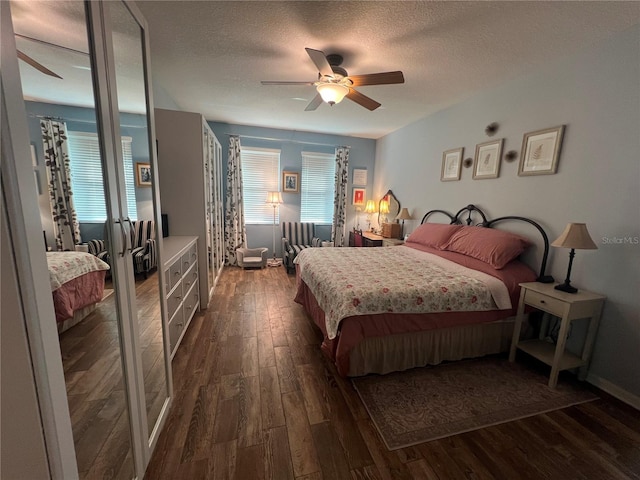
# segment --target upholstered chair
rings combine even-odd
[[[134,269],[135,274],[143,273],[146,278],[148,272],[157,266],[157,249],[155,227],[154,221],[150,220],[141,220],[132,222],[131,240]]]
[[[298,253],[304,248],[315,247],[320,247],[322,242],[321,239],[315,237],[315,224],[306,222],[283,222],[281,226],[282,228],[282,247],[283,263],[288,273],[294,271],[295,267],[293,262]]]
[[[243,268],[254,267],[264,268],[267,264],[267,253],[268,249],[264,247],[259,248],[242,248],[236,249],[236,253],[238,265]]]

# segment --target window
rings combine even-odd
[[[318,224],[331,224],[333,219],[335,188],[335,155],[331,154],[311,152],[302,152],[301,206],[301,222],[312,222]]]
[[[243,190],[243,201],[246,224],[273,224],[274,208],[266,202],[268,191],[279,191],[280,150],[248,147],[241,147],[241,155]],[[276,209],[276,217],[275,222],[279,224],[279,209]]]
[[[92,133],[78,132],[68,132],[70,164],[74,202],[79,222],[97,223],[106,221],[107,217],[101,158],[97,134]],[[122,137],[122,142],[128,215],[131,220],[137,220],[134,171],[133,166],[131,145],[132,141],[131,137]]]

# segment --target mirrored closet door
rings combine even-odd
[[[170,405],[171,383],[165,328],[162,283],[157,280],[161,242],[155,154],[148,72],[148,40],[144,21],[135,7],[127,2],[100,2],[11,0],[10,8],[28,124],[31,155],[43,233],[43,249],[47,249],[48,268],[62,274],[51,286],[56,319],[42,318],[41,322],[57,322],[58,338],[45,340],[59,343],[79,478],[141,478]],[[97,270],[78,278],[70,274],[71,266],[89,263]]]

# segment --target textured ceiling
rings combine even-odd
[[[149,25],[154,83],[163,88],[183,110],[201,112],[209,120],[249,125],[377,138],[436,111],[576,52],[640,22],[640,2],[491,2],[431,2],[307,1],[303,2],[189,1],[137,1]],[[315,111],[305,113],[304,109],[315,94],[313,86],[261,86],[260,80],[315,81],[318,72],[305,52],[306,47],[344,55],[343,67],[352,74],[403,70],[406,84],[358,87],[361,92],[383,104],[373,113],[346,99],[333,107],[323,104]],[[41,89],[30,96],[46,100],[47,92]],[[50,24],[32,30],[45,32]]]

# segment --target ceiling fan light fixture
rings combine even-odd
[[[333,105],[341,102],[345,96],[349,93],[349,88],[343,85],[335,83],[324,83],[317,86],[317,91],[321,96],[324,101],[330,105]]]

